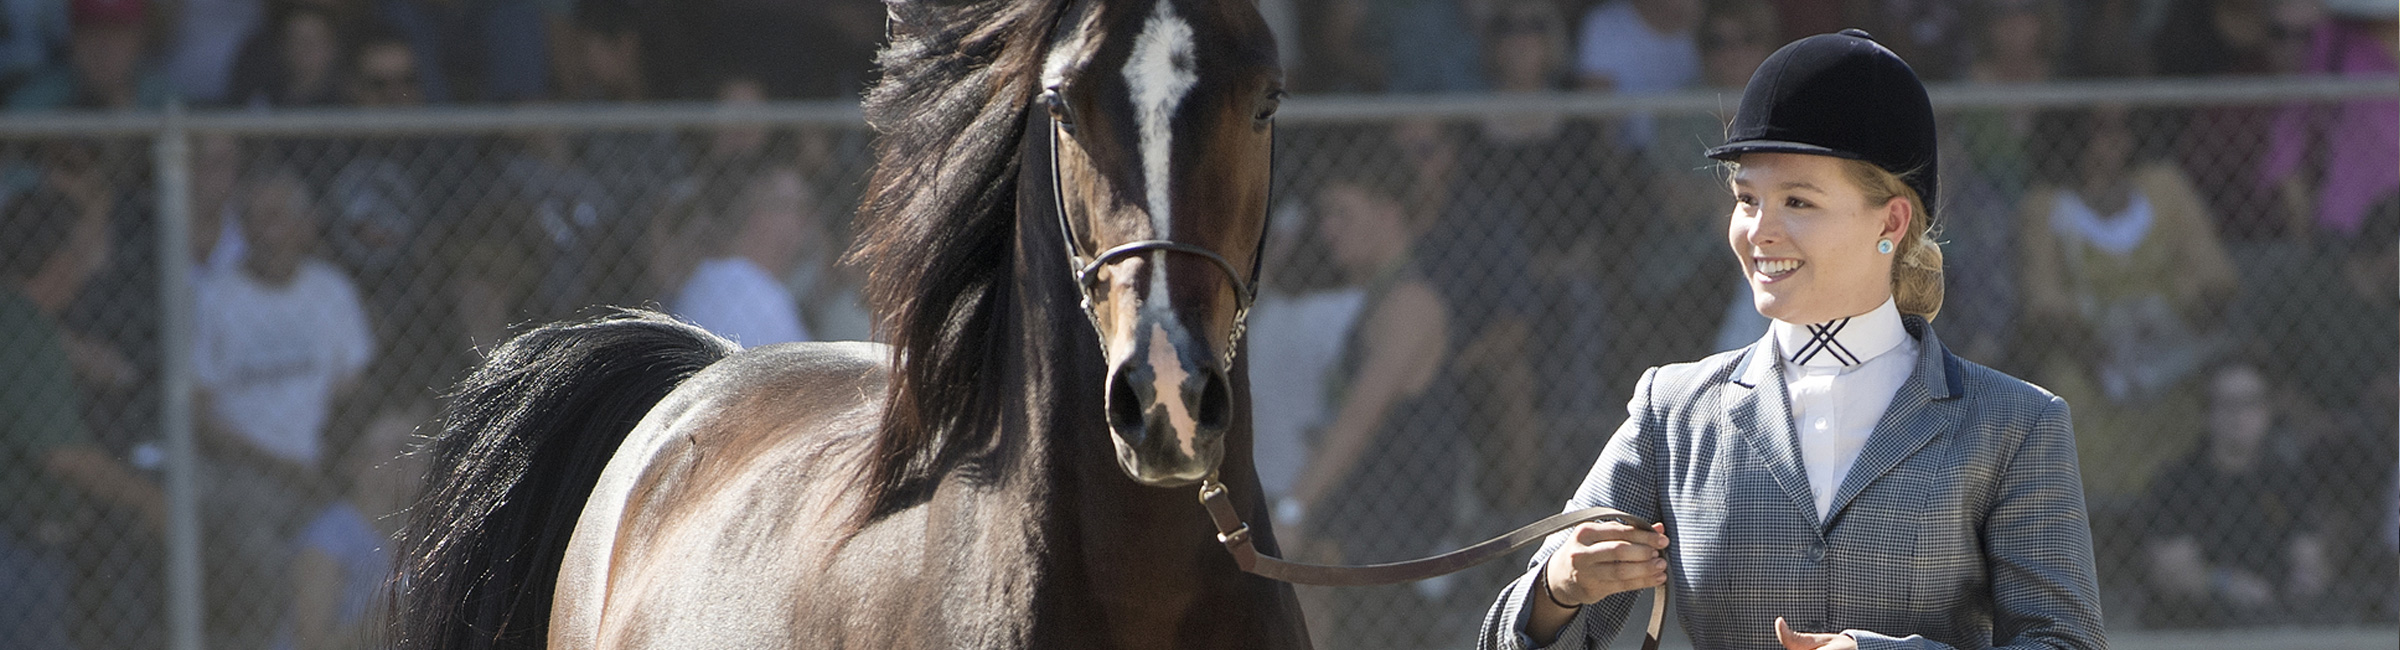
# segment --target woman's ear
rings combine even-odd
[[[1913,204],[1904,197],[1895,196],[1887,200],[1882,209],[1882,225],[1881,238],[1898,243],[1907,235],[1909,224],[1917,216],[1913,214]]]

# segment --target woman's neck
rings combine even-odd
[[[1836,315],[1822,317],[1804,316],[1793,319],[1769,317],[1773,320],[1797,326],[1813,325],[1868,315],[1880,309],[1883,305],[1895,301],[1894,295],[1887,286],[1883,292],[1861,306],[1857,304],[1848,304],[1840,309],[1828,309],[1818,314],[1831,313]]]

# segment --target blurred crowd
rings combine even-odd
[[[728,76],[752,79],[771,98],[829,98],[855,96],[871,73],[872,52],[882,37],[882,7],[876,2],[808,2],[771,0],[11,0],[0,9],[0,92],[11,110],[158,108],[172,95],[195,107],[316,107],[354,105],[644,101],[713,99]]]
[[[0,5],[0,93],[10,110],[159,107],[170,95],[196,107],[241,107],[710,100],[727,77],[753,78],[769,98],[854,98],[873,76],[872,54],[883,34],[881,3],[865,0],[14,0]],[[1733,69],[1789,40],[1848,27],[1865,29],[1908,61],[1927,82],[2032,83],[2064,78],[2217,76],[2372,71],[2370,62],[2320,50],[2366,47],[2387,7],[2375,0],[1763,0],[1753,4],[1697,0],[1261,0],[1260,7],[1279,38],[1290,86],[1299,93],[1435,93],[1560,90],[1654,93],[1741,84]]]
[[[516,326],[598,313],[600,304],[663,307],[748,345],[870,336],[854,280],[837,264],[853,190],[830,169],[858,169],[866,137],[855,129],[722,128],[433,136],[248,138],[205,132],[189,140],[189,341],[202,539],[204,623],[210,647],[345,648],[363,637],[390,563],[388,542],[423,461],[400,456],[437,413],[436,396]],[[700,99],[733,106],[783,98],[856,96],[881,29],[880,6],[797,3],[483,2],[323,2],[64,0],[0,3],[0,91],[10,112],[158,109],[172,96],[193,107],[244,110],[345,107],[392,110],[443,104]],[[9,263],[0,291],[0,533],[0,646],[158,648],[165,640],[160,382],[165,365],[156,178],[148,140],[64,137],[0,142],[0,257]]]
[[[2057,391],[2072,403],[2110,618],[2145,626],[2391,622],[2399,509],[2400,317],[2400,101],[2372,100],[2182,107],[2108,105],[1943,112],[1940,225],[1949,263],[1949,302],[1936,324],[1953,351]],[[658,305],[746,344],[871,337],[851,269],[839,264],[868,142],[857,128],[716,128],[423,136],[241,138],[201,133],[189,147],[193,377],[211,647],[344,647],[365,625],[415,468],[394,459],[437,411],[436,394],[514,327],[620,305]],[[1291,551],[1311,561],[1387,561],[1462,545],[1556,510],[1617,423],[1640,370],[1745,345],[1764,333],[1726,248],[1724,182],[1698,153],[1721,137],[1720,116],[1664,113],[1603,120],[1553,116],[1283,127],[1274,233],[1251,332],[1260,465]],[[855,98],[870,80],[883,9],[870,0],[0,0],[0,93],[9,112],[156,109],[172,98],[202,108],[290,108]],[[1864,27],[1930,81],[1996,84],[2191,76],[2395,75],[2395,5],[2381,0],[1262,0],[1295,93],[1718,92],[1730,105],[1759,61],[1791,38]],[[32,647],[157,647],[163,642],[159,374],[163,367],[156,191],[147,139],[95,137],[0,141],[0,635]],[[1373,645],[1455,645],[1512,566],[1404,587],[1307,593],[1321,639]]]
[[[838,258],[841,250],[796,135],[727,129],[701,135],[450,137],[369,142],[257,141],[210,133],[192,140],[189,350],[208,619],[212,647],[336,647],[318,641],[354,638],[390,564],[388,539],[414,483],[418,458],[396,460],[437,413],[436,398],[489,348],[526,323],[600,314],[600,305],[664,307],[746,344],[868,336],[867,317]],[[0,241],[8,266],[0,300],[0,513],[11,526],[0,540],[0,638],[58,640],[24,647],[152,647],[164,634],[159,620],[164,502],[160,492],[162,332],[155,212],[146,199],[157,190],[127,143],[51,139],[15,149]],[[647,156],[609,182],[558,161],[608,147]],[[627,179],[683,168],[653,188],[616,194]]]
[[[1790,40],[1846,28],[1861,28],[1898,54],[1927,82],[2027,83],[2069,78],[2186,77],[2371,70],[2327,66],[2318,54],[2325,38],[2371,40],[2391,9],[2380,2],[2345,0],[1764,0],[1752,3],[1681,0],[1266,0],[1269,19],[1283,35],[1282,52],[1297,91],[1425,93],[1575,89],[1627,93],[1653,93],[1741,85],[1740,58],[1761,57]]]

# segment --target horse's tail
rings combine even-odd
[[[393,595],[393,646],[406,650],[543,647],[546,642],[554,585],[566,547],[585,503],[616,448],[643,416],[677,385],[738,347],[700,328],[655,312],[626,310],[596,320],[544,326],[521,335],[497,349],[450,395],[439,436],[428,443],[432,466],[400,540],[400,565]]]

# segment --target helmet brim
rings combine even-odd
[[[1852,152],[1806,143],[1775,140],[1746,140],[1726,144],[1709,149],[1705,154],[1709,158],[1721,160],[1731,160],[1741,155],[1753,153],[1790,153],[1819,155],[1864,161],[1864,156]]]

